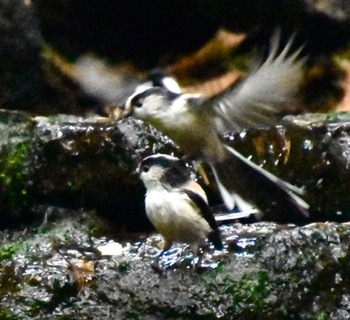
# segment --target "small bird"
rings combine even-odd
[[[244,128],[273,124],[290,110],[292,103],[302,79],[304,59],[298,58],[301,49],[291,53],[291,39],[279,54],[279,35],[272,38],[270,53],[266,60],[261,64],[252,69],[246,78],[228,88],[223,92],[207,100],[199,94],[178,93],[170,91],[163,87],[154,87],[129,97],[124,107],[125,116],[130,115],[143,120],[152,125],[170,137],[188,156],[206,161],[210,165],[223,200],[228,209],[233,209],[235,202],[243,205],[247,203],[253,204],[264,215],[264,219],[279,222],[292,222],[297,223],[304,222],[308,214],[308,204],[300,198],[301,193],[299,189],[280,179],[244,157],[234,149],[222,142],[220,135],[225,131],[235,131]]]
[[[181,242],[188,243],[194,253],[198,253],[198,249],[207,238],[212,242],[216,250],[222,250],[223,246],[215,219],[208,205],[207,197],[203,189],[191,177],[191,170],[186,165],[184,161],[175,157],[163,154],[157,154],[144,158],[139,165],[137,171],[146,188],[146,195],[145,199],[146,213],[149,219],[154,226],[162,235],[164,239],[163,250],[157,259],[170,248],[173,242]]]

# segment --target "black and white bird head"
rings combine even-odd
[[[134,95],[130,96],[126,102],[125,106],[125,110],[127,115],[133,115],[137,118],[144,120],[150,118],[157,117],[157,114],[161,113],[166,111],[172,103],[179,95],[179,94],[171,92],[164,88],[160,87],[151,87],[153,88],[148,88]]]
[[[176,131],[185,123],[193,120],[191,117],[192,112],[195,107],[200,105],[203,101],[201,94],[175,93],[163,87],[154,87],[152,88],[148,88],[141,92],[128,98],[124,107],[124,116],[134,116],[135,118],[143,120],[154,126],[167,134],[167,131],[173,129]]]
[[[187,183],[191,178],[191,172],[190,167],[186,166],[185,162],[178,158],[169,155],[161,154],[157,154],[144,158],[138,167],[137,172],[145,185],[147,189],[154,189],[158,187],[176,188]]]
[[[155,69],[150,72],[147,80],[135,88],[134,92],[129,97],[122,108],[125,111],[124,116],[134,115],[142,119],[147,113],[154,114],[159,108],[159,104],[164,105],[164,102],[168,100],[172,100],[181,95],[181,89],[179,85],[176,80],[172,77],[166,74],[163,70],[159,69]],[[144,102],[146,102],[146,97],[150,95],[154,93],[155,95],[151,101],[147,101],[146,107],[139,113],[140,109],[134,114],[135,109],[142,107]],[[148,103],[155,104],[155,108],[147,108]],[[163,96],[163,99],[157,99],[157,97],[160,97]]]
[[[141,84],[135,89],[135,93],[139,93],[145,90],[146,89],[154,87],[161,87],[166,89],[171,92],[176,93],[181,93],[181,89],[179,85],[175,79],[169,75],[163,70],[158,68],[157,68],[150,71],[146,81]]]

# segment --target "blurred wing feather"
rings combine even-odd
[[[238,83],[233,85],[220,94],[207,101],[204,106],[213,108],[218,128],[220,131],[227,130],[236,130],[242,128],[253,127],[266,124],[270,124],[293,109],[293,101],[303,77],[302,71],[305,59],[298,58],[302,48],[291,53],[290,50],[293,40],[292,38],[278,55],[279,37],[277,33],[271,40],[270,53],[266,60],[259,66],[254,68],[247,77]]]

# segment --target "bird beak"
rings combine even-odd
[[[133,115],[133,109],[131,109],[127,110],[124,104],[123,106],[119,106],[114,109],[113,112],[113,116],[114,116],[116,120],[122,119]]]
[[[132,172],[132,176],[137,177],[141,176],[140,175],[140,167],[138,167]]]

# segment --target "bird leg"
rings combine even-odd
[[[161,275],[162,275],[164,271],[163,267],[159,265],[159,261],[162,256],[166,253],[168,249],[163,249],[160,253],[151,264],[151,266],[154,271],[155,272]]]
[[[204,252],[203,248],[198,248],[195,253],[195,250],[194,252],[195,256],[199,257],[198,258],[198,260],[195,264],[194,262],[192,268],[194,272],[198,272],[201,266],[202,260],[203,260]]]
[[[162,256],[169,250],[172,244],[171,241],[168,241],[165,239],[159,244],[158,245],[162,251],[160,253],[151,264],[152,269],[157,273],[160,274],[162,274],[164,270],[163,271],[163,267],[159,265],[159,261]]]

